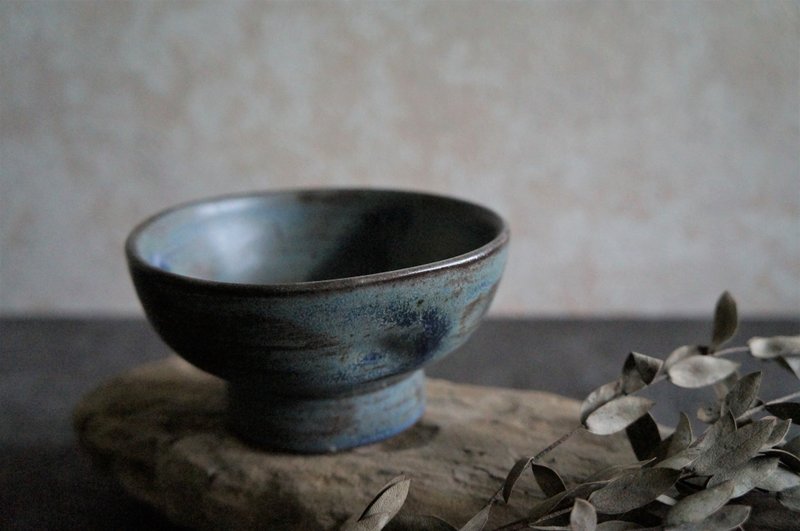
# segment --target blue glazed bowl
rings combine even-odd
[[[228,424],[239,436],[262,446],[300,452],[328,452],[370,443],[398,433],[415,423],[424,411],[424,366],[448,354],[470,336],[488,308],[497,287],[507,257],[508,227],[500,217],[484,207],[447,197],[401,191],[322,189],[227,196],[181,205],[153,216],[134,229],[125,243],[128,264],[135,287],[148,319],[164,341],[188,362],[228,381]]]

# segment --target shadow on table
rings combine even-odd
[[[0,529],[7,530],[130,530],[155,529],[176,530],[181,528],[172,525],[154,510],[128,496],[113,478],[92,466],[91,460],[74,446],[30,446],[20,447],[4,445],[0,447],[0,517]]]

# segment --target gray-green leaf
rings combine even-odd
[[[482,531],[486,525],[488,521],[493,503],[491,502],[469,520],[464,526],[460,528],[460,531]]]
[[[668,374],[672,382],[679,387],[690,388],[697,388],[707,386],[722,380],[738,369],[739,364],[730,360],[709,356],[696,355],[690,356],[677,362],[668,369]]]
[[[756,485],[756,487],[765,490],[772,492],[780,492],[795,487],[800,487],[800,474],[781,467],[778,467],[771,475]]]
[[[796,486],[782,491],[778,493],[777,498],[780,503],[791,510],[794,511],[800,512],[800,486]]]
[[[622,382],[624,393],[632,393],[650,384],[654,379],[664,363],[659,359],[635,352],[630,352],[623,366]]]
[[[657,459],[661,460],[665,458],[673,456],[687,449],[693,441],[693,436],[690,422],[687,416],[681,412],[679,422],[674,432],[661,443],[657,451]]]
[[[736,419],[747,411],[756,399],[759,391],[762,378],[762,373],[759,371],[745,375],[733,386],[725,397],[724,404],[731,412]]]
[[[347,521],[341,529],[341,531],[380,531],[388,524],[390,517],[385,513],[379,513],[363,517],[357,521]]]
[[[715,404],[703,406],[699,407],[696,414],[697,418],[703,422],[709,424],[716,422],[720,418],[721,410],[719,404],[715,402]]]
[[[786,443],[782,448],[783,450],[793,454],[799,458],[800,458],[800,435],[795,437]]]
[[[532,457],[526,457],[516,461],[516,462],[509,472],[504,483],[502,491],[502,495],[504,502],[508,503],[509,498],[516,483],[526,467],[531,463]]]
[[[403,474],[394,478],[382,488],[378,494],[368,505],[357,521],[349,521],[343,526],[342,531],[377,531],[383,528],[397,513],[402,508],[408,493],[410,482]]]
[[[795,336],[777,336],[768,338],[760,337],[753,337],[747,343],[752,355],[758,358],[765,359],[770,359],[780,357],[800,356],[800,335]]]
[[[367,507],[362,515],[362,518],[376,514],[390,514],[393,516],[400,510],[407,496],[411,480],[406,478],[403,474],[396,477],[384,486],[376,497]]]
[[[696,446],[701,449],[705,449],[715,444],[719,439],[732,433],[736,430],[736,424],[732,414],[727,410],[716,422],[709,427],[701,438],[697,441]]]
[[[710,446],[706,448],[700,456],[693,462],[691,467],[694,472],[703,475],[711,475],[720,471],[736,467],[746,462],[759,452],[764,443],[769,437],[775,424],[775,419],[764,419],[752,423],[718,439]]]
[[[570,529],[573,531],[595,531],[597,524],[597,514],[595,508],[588,502],[582,499],[576,498],[570,516]]]
[[[580,422],[584,424],[588,416],[597,409],[617,397],[622,395],[622,380],[617,380],[602,385],[591,392],[584,401],[581,406],[580,415]]]
[[[778,420],[775,425],[769,438],[766,440],[762,449],[767,448],[771,448],[779,444],[787,434],[792,424],[792,420]]]
[[[386,531],[405,531],[409,530],[420,531],[456,531],[456,528],[447,522],[435,516],[427,515],[408,514],[404,512],[397,515],[384,529]]]
[[[656,449],[661,442],[660,432],[655,421],[650,413],[646,413],[626,428],[626,434],[637,459],[643,460],[653,455]]]
[[[764,408],[773,415],[782,419],[790,419],[795,424],[800,424],[800,403],[794,402],[781,402],[783,403],[767,404]]]
[[[745,494],[754,488],[774,473],[778,466],[779,460],[774,457],[766,457],[760,456],[754,458],[742,466],[715,474],[708,482],[707,487],[712,487],[729,480],[733,482],[734,488],[731,497],[736,498]]]
[[[781,357],[777,358],[778,364],[787,370],[799,379],[800,379],[800,357],[797,356],[793,357]]]
[[[698,447],[690,447],[661,461],[654,465],[657,467],[669,468],[677,470],[680,470],[687,466],[696,460],[702,452]]]
[[[566,490],[565,483],[558,473],[553,469],[543,464],[534,462],[531,465],[533,474],[537,483],[545,495],[549,497]]]
[[[735,333],[738,326],[738,318],[736,302],[729,292],[725,291],[718,300],[716,305],[712,337],[712,349],[715,350],[730,339]]]
[[[700,522],[685,523],[674,527],[668,527],[667,531],[730,531],[736,529],[748,520],[751,510],[750,506],[738,505],[726,505],[707,518]]]
[[[614,399],[598,408],[586,417],[585,425],[590,432],[600,435],[608,435],[622,430],[648,412],[655,405],[652,400],[637,396],[623,396]]]
[[[716,486],[699,491],[682,499],[674,506],[669,509],[666,516],[666,524],[672,526],[703,521],[722,507],[730,500],[734,489],[734,485],[733,481],[727,481]]]
[[[625,473],[638,470],[653,462],[655,458],[650,458],[633,464],[613,465],[598,471],[585,480],[589,483],[599,483],[611,481],[624,472]]]
[[[664,468],[646,468],[624,474],[590,495],[589,500],[595,507],[599,511],[606,514],[621,514],[643,506],[652,501],[672,487],[680,476],[681,471]]]
[[[782,449],[772,448],[773,449],[766,450],[765,453],[767,455],[779,458],[782,463],[787,467],[795,472],[800,472],[800,458],[793,454]]]
[[[534,523],[555,509],[569,496],[574,492],[574,488],[558,493],[534,504],[528,515],[529,521]]]
[[[631,522],[620,520],[611,520],[598,524],[597,531],[627,531],[635,529],[641,529],[641,525]]]
[[[664,362],[663,367],[664,369],[668,369],[678,362],[689,357],[697,355],[703,355],[703,351],[701,351],[700,347],[696,345],[686,345],[677,348],[669,354]]]

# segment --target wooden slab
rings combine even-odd
[[[175,358],[140,367],[122,375],[86,396],[74,412],[74,423],[81,445],[114,473],[129,493],[157,508],[177,524],[203,529],[337,529],[351,514],[359,512],[388,480],[404,472],[412,481],[404,512],[436,515],[455,525],[463,525],[496,491],[517,458],[534,454],[577,425],[578,402],[548,393],[472,386],[431,379],[428,383],[428,408],[422,421],[405,433],[380,443],[337,454],[311,456],[271,453],[247,445],[227,432],[224,425],[225,383]],[[617,437],[598,437],[582,431],[543,460],[558,469],[568,483],[610,465],[635,460],[625,439]],[[508,506],[497,506],[491,521],[499,523],[524,515],[531,498],[543,497],[531,477],[523,477]]]

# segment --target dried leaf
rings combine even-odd
[[[656,423],[652,416],[648,412],[626,428],[626,434],[637,459],[643,460],[653,455],[656,449],[661,442],[660,432]]]
[[[631,522],[619,520],[611,520],[598,524],[597,531],[627,531],[635,529],[641,529],[641,525]]]
[[[597,514],[595,508],[588,502],[582,499],[576,498],[570,516],[570,529],[573,531],[595,531],[597,524]]]
[[[749,409],[756,399],[759,391],[762,378],[762,373],[759,371],[745,375],[733,386],[725,397],[724,402],[725,407],[733,414],[734,418],[738,418]]]
[[[796,424],[800,424],[800,403],[794,402],[781,402],[783,403],[768,404],[764,407],[768,412],[777,417],[783,419],[789,419]]]
[[[781,449],[773,448],[772,449],[766,450],[764,454],[774,457],[779,458],[782,463],[787,467],[792,470],[796,472],[800,472],[800,458],[791,453]]]
[[[715,444],[719,439],[732,433],[736,430],[736,423],[732,415],[728,410],[713,425],[709,427],[701,438],[696,442],[695,446],[701,449],[705,449]]]
[[[607,484],[607,481],[586,481],[539,502],[533,506],[528,515],[528,520],[529,524],[534,524],[546,517],[555,510],[568,504],[564,502],[570,502],[577,498],[587,499],[591,493]]]
[[[778,466],[779,460],[774,457],[766,457],[760,456],[754,458],[742,466],[715,474],[708,482],[707,487],[713,487],[730,480],[734,483],[734,488],[731,497],[736,498],[745,494],[754,488],[774,473]]]
[[[664,363],[659,359],[635,352],[630,352],[623,366],[622,383],[623,381],[623,391],[626,393],[632,393],[650,384],[654,379]]]
[[[794,511],[800,512],[800,486],[796,486],[782,491],[778,493],[777,498],[780,503],[791,510]]]
[[[574,492],[574,488],[558,493],[544,500],[537,502],[532,508],[528,514],[529,521],[534,523],[557,508],[558,506]]]
[[[703,521],[722,507],[730,500],[735,486],[733,481],[727,481],[716,486],[699,491],[682,499],[674,506],[669,509],[666,516],[665,523],[669,526],[675,526],[687,523],[699,522]]]
[[[593,481],[587,480],[567,490],[569,498],[577,498],[588,499],[592,493],[606,486],[610,482],[606,481]]]
[[[407,514],[404,512],[399,514],[385,527],[385,531],[405,531],[409,530],[420,531],[456,531],[456,528],[447,522],[437,517],[429,515],[425,515]]]
[[[482,531],[486,525],[488,521],[493,503],[491,502],[469,520],[464,526],[460,528],[460,531]]]
[[[368,505],[357,521],[349,521],[343,526],[342,531],[377,531],[383,528],[399,511],[404,503],[408,493],[410,482],[403,474],[394,478],[382,488],[378,494]]]
[[[663,367],[664,369],[668,369],[678,362],[689,357],[697,355],[704,355],[704,353],[700,346],[694,345],[685,345],[676,349],[669,354],[664,362]]]
[[[770,436],[764,444],[761,450],[771,448],[781,443],[781,442],[787,434],[792,424],[791,420],[778,420],[775,425]]]
[[[761,359],[770,359],[780,357],[800,356],[800,335],[796,336],[777,336],[768,338],[760,337],[753,337],[747,343],[752,355]]]
[[[581,405],[580,416],[580,420],[581,424],[585,424],[587,417],[593,412],[615,398],[622,395],[622,380],[617,380],[602,385],[590,393]]]
[[[661,461],[654,465],[655,467],[669,468],[677,470],[681,470],[695,461],[702,452],[698,447],[689,447],[682,451]]]
[[[738,318],[736,302],[729,292],[725,291],[720,297],[716,303],[711,346],[714,351],[720,346],[727,342],[735,333],[738,326]]]
[[[615,465],[605,468],[591,475],[586,481],[588,483],[599,483],[611,481],[624,472],[629,472],[641,469],[643,467],[653,462],[655,458],[650,458],[633,464]]]
[[[713,423],[720,419],[721,410],[719,404],[714,404],[712,405],[701,406],[697,411],[696,415],[698,419],[705,423],[709,424]]]
[[[531,466],[533,474],[537,483],[545,495],[549,497],[557,494],[566,490],[566,486],[563,480],[555,470],[543,464],[533,462]]]
[[[800,487],[800,474],[781,467],[778,467],[769,477],[760,482],[755,487],[772,492],[780,492],[795,487]]]
[[[691,467],[694,472],[703,475],[711,475],[720,471],[736,467],[750,460],[761,448],[770,435],[775,424],[775,419],[765,419],[754,422],[718,439],[695,460]]]
[[[680,413],[680,418],[677,426],[673,433],[661,442],[657,451],[657,460],[661,460],[675,455],[687,449],[694,439],[692,433],[691,424],[688,418],[684,413]]]
[[[502,494],[504,500],[507,504],[513,488],[526,467],[530,464],[535,479],[545,495],[549,497],[567,489],[562,479],[555,470],[543,464],[532,462],[533,457],[527,457],[518,460],[509,472],[505,481]]]
[[[707,386],[724,379],[738,368],[739,364],[727,359],[708,356],[695,355],[688,357],[677,362],[668,369],[668,373],[671,381],[677,386],[687,388],[697,388]]]
[[[673,486],[680,476],[680,471],[663,468],[645,468],[639,470],[623,474],[600,489],[592,493],[589,500],[595,507],[599,511],[606,514],[621,514],[639,508],[654,500]]]
[[[386,514],[390,515],[389,520],[400,510],[407,496],[411,480],[406,478],[403,474],[394,478],[382,488],[378,495],[374,499],[367,507],[361,516],[360,520],[368,516],[379,514]]]
[[[800,357],[778,357],[777,360],[778,364],[793,374],[800,380]]]
[[[504,483],[502,491],[502,496],[505,503],[507,503],[512,492],[514,486],[525,469],[531,462],[533,458],[531,457],[527,457],[517,460],[516,462],[509,472]]]
[[[654,405],[653,400],[637,396],[623,396],[614,399],[593,411],[585,420],[585,426],[590,432],[600,435],[608,435],[622,430],[648,412]]]
[[[341,529],[341,531],[380,531],[386,526],[391,518],[385,513],[380,513],[367,516],[357,521],[349,521],[345,523]]]
[[[798,457],[800,457],[800,435],[792,439],[785,444],[782,448],[783,450],[793,454]]]
[[[736,383],[739,381],[740,377],[738,371],[734,371],[724,379],[714,384],[713,387],[715,394],[718,398],[722,398],[726,396]]]
[[[726,505],[713,514],[702,521],[682,524],[678,526],[666,528],[670,531],[727,531],[736,529],[748,520],[752,509],[748,506],[742,505]]]

